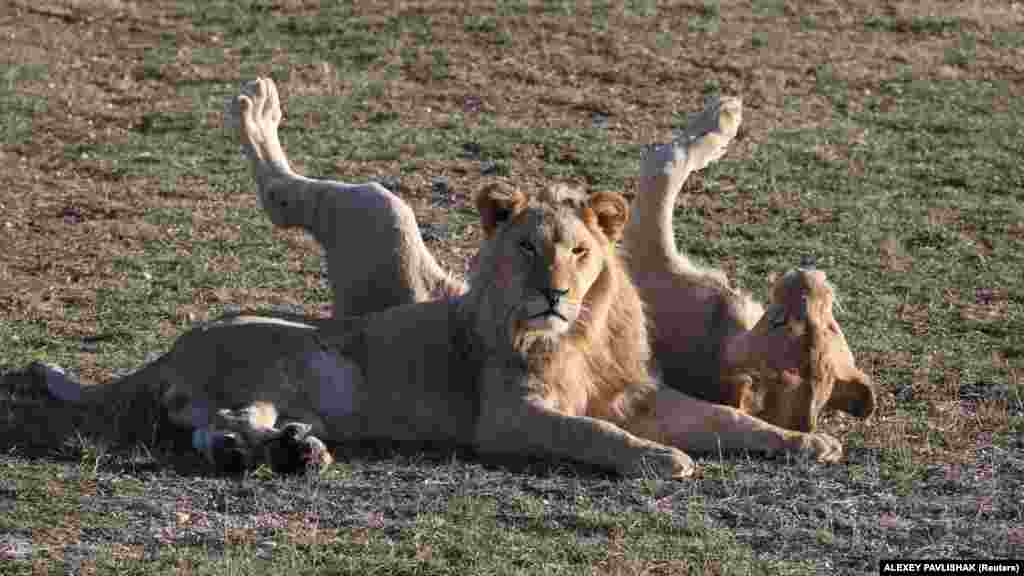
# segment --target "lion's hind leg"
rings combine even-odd
[[[304,177],[291,168],[278,135],[282,114],[277,87],[270,78],[259,78],[244,85],[240,94],[228,101],[225,112],[226,125],[237,130],[242,149],[251,162],[261,207],[276,226],[305,228],[327,252],[329,280],[335,296],[334,311],[335,316],[368,314],[391,307],[458,295],[465,291],[465,284],[444,271],[424,243],[412,208],[398,196],[378,183],[350,184],[339,181]]]

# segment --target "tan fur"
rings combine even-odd
[[[630,417],[634,404],[620,400],[627,387],[635,388],[637,397],[654,387],[647,370],[650,357],[644,312],[639,298],[616,254],[614,246],[626,217],[626,203],[615,194],[597,194],[588,199],[567,188],[549,188],[527,205],[521,193],[499,184],[490,187],[478,196],[486,235],[493,237],[481,252],[480,268],[482,275],[473,284],[492,285],[493,259],[513,257],[517,263],[522,261],[508,243],[518,238],[512,231],[497,235],[488,215],[496,203],[518,215],[513,218],[514,228],[537,227],[541,232],[539,245],[548,250],[559,249],[553,237],[564,230],[575,234],[574,241],[588,250],[587,255],[576,257],[570,253],[539,274],[540,282],[547,283],[546,273],[551,273],[551,284],[569,289],[569,299],[580,298],[580,310],[567,334],[557,342],[547,342],[547,335],[534,335],[518,323],[513,329],[513,342],[522,347],[517,353],[527,357],[530,371],[537,374],[540,395],[570,414],[594,416],[620,423]],[[465,300],[472,309],[495,293],[483,290],[470,292]],[[503,300],[515,292],[500,288]]]
[[[272,462],[281,455],[265,446],[291,433],[291,447],[305,461],[324,466],[332,459],[317,436],[336,442],[362,438],[454,442],[474,446],[480,453],[512,453],[571,459],[625,473],[682,477],[693,473],[693,462],[682,450],[798,451],[827,462],[839,459],[842,446],[829,436],[787,431],[727,407],[700,401],[661,386],[648,372],[650,355],[641,301],[614,247],[628,216],[625,200],[617,194],[598,194],[585,198],[566,189],[553,189],[532,197],[500,184],[480,192],[478,199],[485,236],[474,286],[464,297],[393,308],[363,318],[338,319],[310,325],[285,319],[233,317],[193,330],[180,338],[166,356],[128,379],[101,387],[82,401],[87,406],[108,403],[127,393],[157,396],[172,421],[184,427],[239,435],[235,448],[245,451],[248,465],[260,459],[251,455],[262,450]],[[211,450],[209,456],[215,461],[228,452]]]
[[[875,394],[869,378],[859,371],[831,313],[832,290],[828,283],[796,282],[811,272],[797,270],[783,278],[797,288],[788,307],[773,298],[768,311],[748,293],[731,286],[723,271],[700,265],[676,249],[672,214],[676,197],[688,176],[722,156],[742,121],[742,105],[737,98],[710,101],[703,112],[691,117],[681,136],[671,144],[652,147],[642,160],[639,189],[623,238],[630,272],[653,321],[653,352],[666,382],[674,388],[710,401],[727,404],[786,428],[813,431],[821,404],[863,417],[872,414]],[[247,84],[228,108],[228,117],[238,124],[241,143],[251,160],[260,198],[267,215],[279,226],[304,226],[326,249],[337,315],[366,314],[393,306],[460,295],[467,287],[444,273],[424,245],[411,210],[401,199],[377,184],[354,185],[306,178],[293,172],[278,139],[277,128],[282,116],[275,83],[265,78]],[[813,338],[803,336],[806,324],[837,327]],[[582,201],[585,196],[581,191],[556,186],[550,194],[569,194]],[[484,225],[492,216],[482,213]],[[845,376],[825,377],[831,371]],[[818,311],[809,319],[806,310]]]
[[[655,147],[645,159],[641,177],[641,195],[633,205],[634,222],[627,225],[625,243],[630,258],[629,267],[654,320],[654,353],[671,386],[691,394],[776,418],[775,412],[761,408],[772,400],[765,392],[785,388],[761,384],[771,379],[750,366],[763,359],[748,344],[760,342],[747,336],[765,310],[746,293],[733,289],[720,271],[699,266],[675,251],[672,226],[674,195],[688,175],[720,157],[739,127],[741,110],[738,99],[712,102],[702,114],[692,118],[678,144]],[[237,119],[242,146],[250,157],[264,209],[277,225],[305,225],[327,249],[337,313],[367,313],[398,305],[457,295],[465,288],[444,275],[422,243],[414,218],[394,216],[409,210],[400,199],[378,185],[349,186],[338,182],[307,179],[293,172],[276,135],[281,113],[275,83],[265,78],[248,83],[228,107],[228,117]],[[583,202],[585,194],[562,186],[541,192],[541,200],[549,201],[561,195]],[[489,212],[491,205],[479,204],[484,231],[489,235],[495,230],[496,215]],[[519,209],[508,190],[496,194],[512,202],[502,210]],[[684,315],[675,307],[680,303],[693,309]],[[370,219],[384,223],[366,228],[361,226]],[[470,283],[478,285],[481,279],[474,273]],[[778,416],[776,424],[795,421]],[[430,264],[422,267],[408,265],[417,262]],[[362,294],[372,295],[372,299],[358,298]],[[350,263],[336,268],[334,262]]]
[[[874,410],[874,390],[869,378],[857,368],[841,330],[832,313],[834,293],[822,272],[799,269],[787,273],[772,287],[772,298],[767,310],[746,292],[731,286],[724,272],[695,263],[676,247],[673,214],[676,198],[689,175],[719,158],[738,130],[742,116],[741,102],[733,97],[715,101],[689,123],[683,135],[673,143],[652,147],[642,161],[639,191],[632,207],[633,217],[625,231],[624,244],[629,257],[630,271],[654,321],[654,351],[667,384],[703,399],[730,405],[787,429],[815,431],[819,412],[826,405],[866,418]]]

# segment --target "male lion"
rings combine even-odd
[[[671,144],[652,147],[642,160],[640,185],[623,238],[627,262],[653,325],[654,355],[666,384],[706,400],[734,406],[784,428],[813,432],[821,409],[824,405],[866,418],[873,412],[875,394],[869,378],[857,366],[833,313],[833,291],[822,272],[800,268],[783,275],[772,288],[768,311],[746,293],[732,287],[721,271],[697,266],[675,247],[672,216],[675,199],[688,176],[720,157],[738,130],[741,118],[741,101],[729,98],[710,103],[702,113],[692,118],[680,138]],[[459,295],[467,286],[444,271],[423,243],[412,209],[401,199],[377,183],[351,185],[335,181],[308,179],[292,171],[277,134],[282,115],[276,87],[271,79],[258,79],[243,86],[243,94],[231,100],[226,111],[229,124],[237,124],[243,151],[250,157],[261,204],[275,225],[305,228],[325,248],[336,315],[359,315],[395,306]]]
[[[323,466],[332,461],[320,438],[338,442],[362,438],[452,442],[471,446],[483,454],[527,454],[570,459],[632,475],[651,473],[666,477],[688,477],[695,467],[685,451],[799,452],[828,463],[840,459],[842,446],[830,436],[782,429],[732,408],[692,398],[665,386],[650,374],[650,351],[642,302],[615,247],[630,212],[624,199],[616,193],[581,194],[557,187],[531,195],[497,182],[475,196],[484,235],[470,289],[461,296],[391,308],[359,318],[324,321],[318,327],[272,318],[235,317],[193,330],[180,337],[168,354],[135,374],[112,384],[80,388],[51,369],[37,370],[53,394],[99,409],[127,394],[156,396],[174,424],[193,430],[194,445],[218,465],[235,467],[266,459],[277,468],[290,469],[305,462]]]

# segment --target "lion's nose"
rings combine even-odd
[[[552,288],[542,289],[542,293],[549,303],[549,306],[553,308],[558,305],[562,297],[566,296],[570,291],[567,289],[560,290]]]

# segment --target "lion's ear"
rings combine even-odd
[[[522,192],[502,182],[495,182],[481,189],[476,196],[476,205],[480,215],[482,228],[487,239],[492,237],[498,225],[508,220],[520,212],[527,205],[527,198]]]
[[[611,242],[616,242],[621,238],[623,230],[629,216],[628,204],[622,195],[612,192],[598,192],[590,195],[587,204],[589,209],[593,211],[599,227]]]

